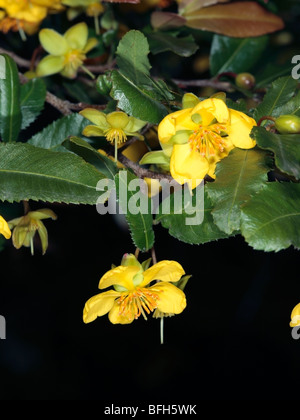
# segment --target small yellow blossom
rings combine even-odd
[[[291,316],[290,328],[291,327],[295,327],[300,325],[300,303],[296,305],[292,311]]]
[[[64,35],[61,35],[57,32],[51,29],[42,29],[39,34],[40,42],[42,46],[49,54],[41,60],[37,67],[36,72],[38,77],[46,76],[58,73],[68,78],[75,78],[80,67],[84,68],[83,64],[86,58],[86,54],[98,44],[97,38],[92,38],[88,39],[88,26],[83,22],[75,25],[66,31]]]
[[[0,215],[0,234],[2,234],[6,239],[10,239],[11,235],[11,232],[8,224],[4,218]]]
[[[256,124],[255,120],[241,112],[228,108],[223,100],[216,98],[210,98],[200,102],[194,95],[187,94],[183,101],[188,107],[170,114],[165,117],[158,126],[158,135],[161,146],[166,156],[170,157],[170,172],[173,178],[180,184],[188,182],[194,189],[207,174],[214,179],[216,163],[228,155],[231,149],[235,147],[246,149],[253,148],[256,143],[251,139],[250,134],[252,127]]]
[[[56,220],[57,218],[56,214],[52,210],[48,209],[39,209],[41,210],[31,211],[26,214],[26,215],[12,220],[8,222],[9,228],[13,230],[12,238],[13,244],[17,250],[23,246],[27,247],[31,247],[31,252],[33,255],[33,239],[37,231],[41,241],[43,254],[45,254],[48,247],[48,234],[46,228],[41,220],[49,218]]]
[[[97,17],[104,12],[104,8],[101,0],[62,0],[63,4],[72,8],[78,8],[78,9],[86,12],[87,16],[93,17]]]
[[[178,281],[185,274],[183,268],[178,262],[174,261],[165,260],[155,264],[149,268],[144,269],[143,265],[138,262],[134,255],[126,253],[120,266],[113,268],[109,271],[100,279],[99,288],[103,289],[113,286],[113,289],[107,291],[99,294],[93,297],[86,302],[83,313],[83,319],[85,323],[89,323],[93,321],[98,317],[102,316],[108,313],[109,320],[114,324],[128,324],[132,322],[141,315],[146,319],[149,314],[157,309],[162,313],[175,314],[181,313],[186,308],[186,300],[184,292],[172,284]],[[150,282],[155,282],[151,287]]]
[[[143,140],[144,136],[137,132],[147,123],[131,116],[130,117],[125,113],[120,111],[116,111],[106,114],[93,108],[86,108],[80,112],[81,115],[93,123],[95,125],[89,125],[84,128],[82,134],[88,137],[96,136],[97,137],[105,137],[110,142],[115,145],[115,161],[117,161],[117,147],[126,141],[128,136],[133,136]]]

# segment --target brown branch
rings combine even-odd
[[[172,82],[179,86],[184,88],[187,87],[210,87],[223,91],[228,91],[226,92],[232,91],[232,87],[230,83],[228,82],[221,82],[215,79],[208,79],[190,80],[186,80],[172,79]]]
[[[47,91],[45,101],[51,105],[64,115],[68,115],[72,113],[72,111],[79,111],[83,109],[88,107],[97,109],[101,110],[105,109],[106,105],[100,105],[90,104],[82,102],[77,103],[73,103],[67,100],[63,100],[59,98],[53,94],[51,92]],[[21,73],[19,73],[20,82],[23,84],[28,82],[29,80],[28,78]]]
[[[167,174],[159,173],[143,168],[126,157],[121,153],[119,151],[118,156],[118,161],[124,165],[127,168],[131,169],[137,177],[142,178],[150,178],[159,180],[166,179],[170,181],[174,180],[173,179],[171,175]]]

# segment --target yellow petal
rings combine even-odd
[[[104,136],[104,132],[103,131],[100,127],[93,125],[89,125],[85,127],[82,132],[83,135],[89,137],[94,137],[92,136],[100,137]]]
[[[89,323],[95,320],[96,318],[104,315],[110,311],[113,305],[116,298],[120,296],[118,292],[111,290],[94,296],[87,301],[84,308],[83,315],[83,320],[85,323]]]
[[[133,322],[134,320],[134,314],[132,313],[128,313],[127,316],[121,315],[120,316],[119,310],[119,306],[116,302],[111,309],[108,316],[111,323],[114,324],[129,324]]]
[[[121,129],[125,129],[125,128],[129,122],[129,118],[127,114],[123,112],[119,111],[115,111],[107,115],[107,121],[113,129],[114,128]]]
[[[226,105],[221,99],[213,98],[209,98],[205,100],[200,102],[199,104],[194,107],[192,113],[200,112],[201,114],[201,110],[205,110],[211,114],[216,118],[219,123],[224,123],[228,121],[230,117],[229,112],[229,110]]]
[[[109,128],[109,126],[106,119],[106,114],[93,108],[86,108],[79,112],[79,114],[80,114],[94,124],[98,126],[103,129],[105,129]]]
[[[229,135],[228,138],[233,144],[236,147],[247,149],[253,148],[257,143],[250,137],[250,133],[253,127],[257,125],[254,119],[241,112],[234,110],[230,109],[230,119],[231,121],[228,132]]]
[[[190,109],[183,109],[185,110],[180,110],[170,114],[165,117],[160,123],[158,127],[158,137],[161,143],[165,143],[169,141],[171,137],[175,135],[177,130],[176,126],[176,122],[177,118],[181,118],[182,119],[186,118],[186,116],[190,115]]]
[[[182,102],[182,107],[183,109],[190,108],[194,108],[200,101],[198,97],[192,93],[187,93],[183,95]]]
[[[41,210],[33,211],[28,213],[29,217],[39,220],[50,218],[52,218],[52,220],[56,220],[57,218],[57,216],[52,210],[48,209],[39,209]]]
[[[36,69],[36,73],[38,77],[41,77],[59,73],[62,71],[64,64],[64,57],[62,56],[58,56],[48,55],[40,61]]]
[[[125,128],[126,131],[131,132],[136,132],[138,131],[146,125],[146,122],[143,121],[138,119],[131,116],[130,116],[128,120],[128,122]]]
[[[144,277],[143,282],[138,287],[144,287],[148,284],[153,280],[160,280],[166,282],[175,282],[179,280],[185,273],[183,268],[178,262],[174,261],[167,260],[163,260],[149,268],[143,273]]]
[[[201,182],[207,173],[209,169],[209,164],[206,158],[196,151],[192,151],[189,143],[179,145],[174,145],[172,154],[170,162],[170,171],[172,176],[178,183],[183,184],[189,180],[197,180],[197,185]]]
[[[136,266],[119,266],[105,273],[100,280],[99,284],[99,288],[102,289],[109,287],[113,285],[118,285],[123,287],[128,290],[132,290],[135,289],[133,282],[134,275],[138,273],[140,269]]]
[[[46,29],[42,29],[39,33],[39,39],[42,46],[48,53],[54,56],[60,56],[64,55],[67,51],[68,50],[68,46],[66,41],[64,37],[57,32],[51,29],[45,28]]]
[[[97,46],[99,42],[98,42],[97,38],[91,38],[89,39],[88,39],[86,44],[83,50],[83,52],[86,54],[87,53]]]
[[[84,50],[86,46],[88,38],[88,27],[86,23],[84,21],[73,26],[66,31],[64,35],[64,38],[67,43],[68,47],[72,49]]]
[[[300,303],[296,305],[292,311],[291,315],[291,319],[290,326],[292,327],[299,326],[300,324]]]
[[[7,222],[6,221],[1,215],[0,217],[0,234],[2,234],[6,239],[10,239],[11,236],[11,232]]]
[[[184,292],[180,289],[173,285],[169,283],[163,282],[159,282],[152,286],[148,289],[156,293],[157,293],[159,297],[157,301],[157,309],[164,313],[173,314],[179,314],[185,309],[186,305],[186,298]]]

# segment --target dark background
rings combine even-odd
[[[131,401],[137,404],[161,402],[167,404],[175,401],[194,403],[204,400],[267,400],[295,400],[300,369],[300,341],[292,338],[289,323],[292,309],[300,301],[299,256],[297,251],[289,250],[269,254],[252,250],[240,236],[200,246],[190,246],[170,237],[162,227],[156,226],[156,250],[158,259],[173,259],[179,261],[187,272],[193,276],[186,287],[188,305],[183,313],[165,320],[165,344],[160,344],[158,320],[151,318],[146,322],[141,318],[130,325],[111,325],[106,315],[87,325],[82,322],[82,311],[86,300],[98,293],[98,281],[112,263],[119,264],[124,252],[134,252],[129,232],[118,225],[112,215],[99,216],[93,206],[75,206],[49,205],[58,215],[58,221],[45,220],[49,233],[49,250],[42,256],[37,242],[34,258],[28,249],[15,250],[10,244],[1,254],[1,281],[0,308],[7,321],[7,340],[0,340],[0,399],[5,400],[98,400],[104,404]],[[142,259],[148,258],[149,254],[141,254]],[[40,208],[39,203],[35,203],[33,208]]]

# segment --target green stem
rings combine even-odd
[[[31,255],[34,256],[34,250],[33,237],[32,237],[30,241],[30,243]]]
[[[164,317],[162,316],[160,320],[160,340],[161,344],[164,344]]]
[[[115,162],[117,165],[118,157],[118,143],[116,139],[114,142],[115,149],[114,147],[114,153],[115,151],[114,156]]]
[[[97,35],[100,35],[100,31],[99,20],[98,16],[95,15],[94,17],[95,31]]]
[[[85,70],[83,71],[85,72],[93,79],[95,79],[95,75],[88,70],[84,65],[79,66],[83,69],[81,70]]]

